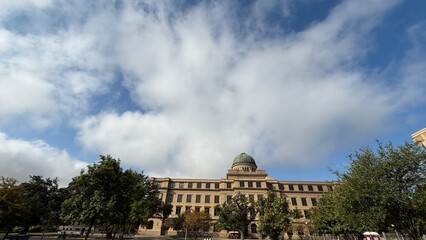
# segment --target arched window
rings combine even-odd
[[[154,224],[153,220],[149,220],[151,221],[148,221],[147,225],[147,229],[152,229]]]
[[[254,222],[251,226],[251,233],[257,233],[257,226]]]

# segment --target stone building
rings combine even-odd
[[[266,195],[268,191],[272,191],[281,197],[286,198],[289,203],[290,209],[299,209],[304,217],[293,222],[293,230],[294,234],[309,234],[309,210],[313,207],[317,205],[318,200],[324,192],[333,190],[334,182],[312,181],[285,181],[277,180],[268,176],[265,170],[258,170],[255,160],[249,154],[241,153],[235,157],[231,167],[226,174],[226,178],[220,179],[189,179],[167,178],[153,178],[159,189],[160,197],[163,201],[173,205],[172,213],[169,218],[175,218],[180,214],[186,211],[205,211],[209,213],[214,221],[218,219],[218,215],[215,206],[230,200],[234,196],[238,194],[242,194],[246,196],[249,201],[256,201],[261,197]],[[139,234],[146,235],[160,235],[162,222],[160,218],[153,218],[149,228],[139,228]],[[255,219],[248,227],[250,237],[257,238],[257,223]],[[210,231],[218,236],[227,237],[227,231],[219,232],[214,226]],[[178,234],[170,227],[164,234],[171,235]]]
[[[412,133],[412,138],[415,143],[418,143],[422,145],[426,148],[426,128],[425,128],[421,130],[420,130],[413,134]]]

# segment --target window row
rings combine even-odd
[[[187,194],[185,197],[185,201],[186,203],[190,203],[193,201],[196,203],[201,203],[202,199],[202,195],[197,195]],[[203,198],[203,203],[212,203],[218,204],[219,202],[220,196],[218,195],[210,196],[212,195],[204,195]],[[181,203],[179,202],[183,202],[184,196],[183,194],[178,194],[176,195],[172,194],[168,194],[167,198],[167,202],[170,203],[174,201],[175,200],[174,197],[177,196],[176,202]],[[194,199],[193,197],[194,195]]]
[[[218,216],[219,214],[219,212],[218,207],[207,207],[195,206],[193,209],[196,212],[200,212],[203,211],[210,215],[211,213],[212,215],[211,209],[213,209],[213,216]],[[185,210],[185,212],[189,212],[192,210],[192,207],[190,206],[176,206],[175,209],[174,214],[179,215],[183,213]],[[309,219],[311,215],[309,210],[303,210],[302,213],[304,217]]]
[[[301,206],[308,206],[307,198],[305,197],[301,197],[300,200]],[[294,206],[298,206],[298,203],[297,198],[293,197],[289,200],[291,200],[291,205]],[[313,206],[317,206],[317,199],[315,198],[310,198],[311,202],[312,207]]]
[[[296,189],[299,191],[316,191],[323,192],[326,186],[328,191],[333,191],[332,186],[328,185],[311,185],[295,184],[297,185],[289,184],[285,184],[279,183],[276,190],[280,190],[295,191]],[[201,189],[220,189],[220,183],[218,182],[213,183],[205,182],[170,182],[169,185],[170,188],[183,188],[194,189],[192,188]],[[236,183],[241,188],[262,188],[262,181],[240,181]],[[274,190],[275,184],[266,182],[266,188],[270,190]],[[228,189],[232,189],[232,182],[225,182],[226,188]]]
[[[212,207],[207,207],[195,206],[193,210],[196,212],[201,212],[202,210],[207,213],[210,214],[211,214],[211,209],[213,209],[213,214],[214,216],[218,216],[219,214],[218,208],[216,207],[210,208]],[[182,211],[188,212],[192,210],[192,207],[190,206],[176,206],[174,214],[179,215],[184,212]]]
[[[181,182],[170,182],[169,185],[170,188],[185,188],[185,187],[189,189],[195,188],[202,189],[200,188],[211,189],[219,189],[220,187],[220,183],[218,182],[213,183],[207,182],[185,182],[187,183]]]

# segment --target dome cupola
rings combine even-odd
[[[245,153],[241,153],[235,157],[231,168],[235,170],[240,170],[245,171],[252,172],[256,171],[257,167],[257,166],[254,159],[249,155]]]

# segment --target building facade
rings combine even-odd
[[[425,128],[421,130],[420,130],[413,134],[412,133],[412,138],[414,142],[420,144],[424,147],[426,148],[426,128]]]
[[[241,153],[235,157],[231,167],[226,174],[226,178],[220,179],[193,179],[153,178],[159,189],[159,197],[166,203],[173,205],[172,213],[169,218],[175,218],[180,214],[186,211],[205,211],[211,215],[213,221],[217,220],[219,216],[215,207],[218,205],[230,200],[233,196],[240,194],[245,195],[249,201],[255,202],[260,198],[266,195],[268,191],[272,191],[282,198],[286,198],[289,204],[290,209],[299,209],[302,214],[302,218],[298,219],[293,222],[293,230],[294,234],[305,234],[309,233],[309,210],[317,205],[318,200],[325,192],[333,190],[335,183],[331,182],[311,181],[282,181],[269,177],[264,170],[258,170],[255,160],[249,154]],[[148,228],[139,228],[139,234],[146,235],[159,235],[161,234],[174,235],[178,233],[171,228],[166,231],[161,232],[162,226],[161,218],[153,218],[151,224]],[[255,219],[248,227],[249,236],[257,239],[257,224]],[[224,237],[228,235],[226,231],[220,232],[214,227],[210,230],[219,236]]]

